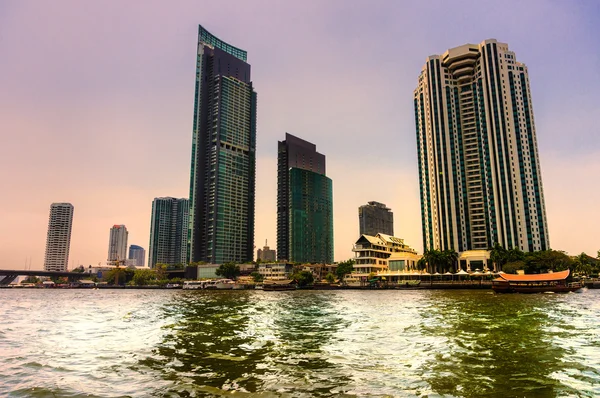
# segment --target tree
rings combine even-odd
[[[518,269],[519,270],[523,270],[525,267],[525,262],[523,261],[518,261],[514,262],[510,262],[503,265],[503,272],[504,272],[508,274],[516,274]]]
[[[335,281],[335,275],[333,273],[329,272],[325,277],[325,280],[330,284],[334,283]]]
[[[441,251],[434,249],[426,250],[423,255],[428,265],[428,271],[431,273],[439,272],[441,269],[447,262],[444,255]]]
[[[313,284],[314,280],[314,277],[311,271],[301,271],[292,275],[292,279],[295,280],[299,287],[302,287],[307,286]]]
[[[252,277],[255,283],[259,283],[263,281],[264,279],[264,278],[259,272],[255,271],[250,274]]]
[[[565,252],[554,250],[543,250],[545,251],[540,251],[528,253],[525,256],[525,272],[529,274],[532,273],[542,273],[550,271],[560,271],[573,268],[574,262]]]
[[[31,283],[36,284],[41,282],[41,281],[38,277],[31,275],[29,276],[28,276],[21,282],[24,283]]]
[[[103,278],[107,283],[117,285],[126,283],[125,282],[125,276],[126,268],[117,266],[107,271]]]
[[[132,279],[132,283],[137,286],[141,286],[148,285],[152,282],[156,281],[156,273],[154,270],[146,269],[136,269]]]
[[[421,271],[426,269],[427,265],[427,262],[425,257],[421,257],[417,262],[417,269]]]
[[[451,249],[447,249],[442,252],[442,257],[444,261],[444,267],[442,271],[445,272],[449,271],[454,272],[454,270],[456,270],[455,264],[457,264],[459,256],[457,252],[455,250]]]
[[[505,248],[497,242],[496,242],[494,246],[490,252],[490,258],[495,265],[497,271],[503,270],[503,266],[508,262],[508,254]]]
[[[340,281],[343,281],[345,275],[350,274],[354,270],[354,266],[355,262],[353,259],[349,259],[349,260],[337,263],[336,274],[337,276]]]
[[[506,262],[514,262],[521,261],[525,260],[526,254],[517,247],[513,247],[513,248],[505,252],[506,256]]]
[[[154,268],[154,270],[156,274],[156,279],[159,280],[166,280],[168,277],[167,268],[168,270],[168,265],[163,263],[157,263]]]
[[[228,262],[230,263],[225,263],[220,265],[214,273],[218,276],[222,276],[223,278],[232,279],[236,279],[240,274],[240,267],[236,264],[232,262]]]

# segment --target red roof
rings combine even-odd
[[[519,275],[502,273],[498,275],[504,280],[511,282],[532,282],[551,281],[555,281],[564,280],[570,275],[570,270],[566,269],[568,270],[553,273],[535,274]]]

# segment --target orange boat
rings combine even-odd
[[[582,288],[581,283],[567,283],[567,279],[570,274],[570,270],[568,270],[558,272],[539,274],[518,275],[512,274],[501,273],[497,279],[493,280],[492,289],[498,293],[543,293],[548,292],[563,293],[576,291]]]

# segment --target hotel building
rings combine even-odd
[[[74,208],[72,204],[68,203],[52,203],[50,207],[44,265],[44,271],[59,271],[63,272],[68,270],[68,264],[70,245]]]
[[[379,233],[374,236],[368,235],[361,235],[352,248],[355,255],[354,273],[359,274],[379,273],[388,271],[401,272],[414,271],[421,256],[416,253],[416,251],[405,244],[403,239],[391,236],[386,234]]]
[[[421,71],[414,97],[424,249],[453,249],[459,252],[470,250],[487,250],[497,242],[506,248],[518,247],[526,252],[549,249],[549,239],[528,71],[506,44],[490,39],[478,44],[467,44],[447,50],[444,54],[429,56]]]
[[[189,199],[190,203],[188,241],[189,261],[204,261],[209,263],[242,262],[253,260],[255,211],[255,160],[256,138],[256,108],[257,98],[251,80],[251,69],[245,51],[226,43],[199,26],[197,56]]]

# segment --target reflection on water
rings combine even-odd
[[[471,397],[492,396],[513,397],[600,396],[600,292],[590,290],[580,294],[552,295],[496,295],[488,291],[306,291],[282,292],[238,291],[223,292],[66,290],[59,291],[1,289],[0,294],[0,396],[57,396],[61,397],[168,396],[175,397],[237,395],[286,396],[458,396]]]

